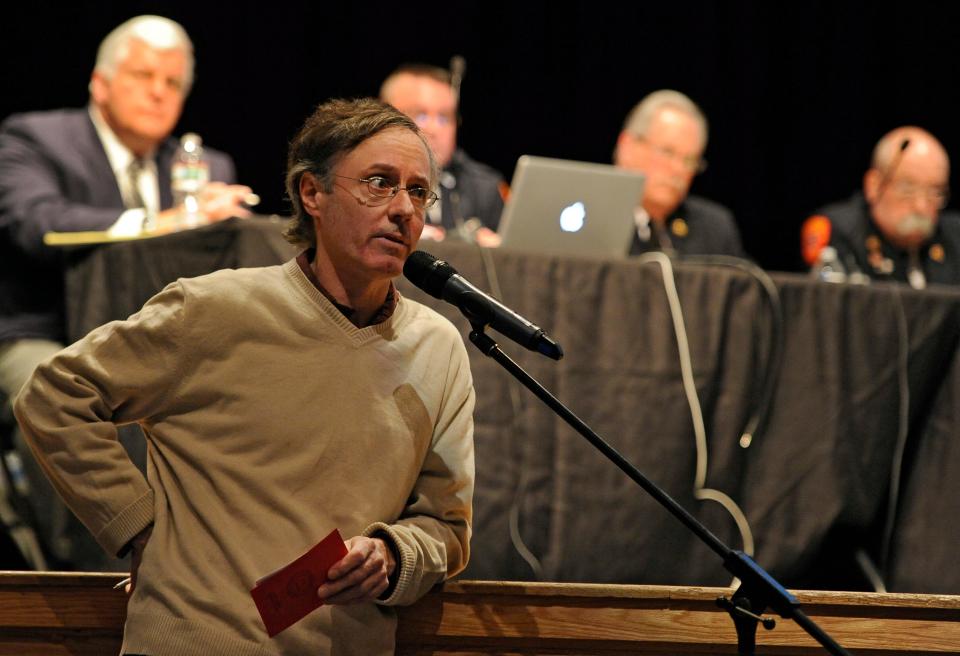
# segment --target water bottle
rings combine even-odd
[[[842,263],[835,248],[831,246],[826,246],[821,249],[816,263],[811,271],[814,276],[820,280],[827,282],[845,282],[847,277],[845,268]]]
[[[209,179],[209,170],[207,162],[202,157],[203,150],[201,137],[195,133],[186,133],[181,137],[179,149],[173,163],[171,178],[174,206],[178,211],[177,223],[179,228],[191,228],[207,222],[200,210],[200,195]]]
[[[30,488],[26,473],[24,469],[22,461],[18,452],[14,451],[10,451],[0,456],[5,460],[6,470],[11,480],[9,482],[13,488],[20,496],[25,498],[30,496]],[[2,481],[0,481],[0,490],[2,490]]]

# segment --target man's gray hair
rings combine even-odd
[[[187,62],[184,81],[184,95],[188,94],[193,82],[194,70],[194,51],[192,42],[183,27],[176,22],[164,17],[152,15],[141,15],[124,22],[109,33],[100,44],[94,70],[108,79],[112,79],[119,65],[128,55],[129,45],[132,40],[139,40],[154,50],[180,50],[185,54]]]
[[[630,134],[636,136],[646,136],[653,120],[661,109],[670,108],[680,111],[694,119],[701,126],[702,146],[706,146],[708,135],[708,122],[703,112],[689,97],[678,91],[667,89],[651,92],[635,106],[626,119],[623,129]]]

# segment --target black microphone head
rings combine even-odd
[[[418,250],[412,253],[407,259],[404,265],[403,274],[409,281],[422,290],[436,298],[442,298],[443,287],[450,277],[457,274],[457,270],[447,263],[426,252]]]

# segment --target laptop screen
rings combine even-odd
[[[634,209],[640,202],[644,184],[644,175],[608,165],[529,156],[519,158],[499,227],[503,247],[552,254],[610,257],[624,257],[628,254],[635,230]]]

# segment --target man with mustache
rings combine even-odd
[[[897,128],[883,136],[874,149],[871,165],[864,175],[862,191],[854,194],[849,200],[827,206],[805,221],[802,236],[803,255],[809,265],[817,265],[822,248],[827,245],[834,247],[840,266],[848,272],[860,272],[875,279],[905,282],[920,290],[929,283],[960,284],[960,216],[954,213],[941,213],[949,200],[949,159],[944,148],[932,134],[919,127],[907,126]]]
[[[222,271],[172,283],[127,321],[109,323],[40,365],[17,399],[15,410],[29,443],[48,476],[108,554],[132,550],[131,590],[122,653],[184,656],[314,654],[367,655],[393,654],[396,626],[395,605],[412,603],[436,584],[464,569],[468,558],[474,469],[472,433],[473,386],[464,342],[452,324],[427,307],[402,297],[393,284],[418,242],[428,207],[436,201],[437,166],[426,140],[413,121],[390,106],[368,99],[320,104],[290,144],[286,181],[295,214],[286,236],[304,249],[300,255],[279,266]],[[346,537],[347,555],[331,567],[323,585],[300,585],[288,593],[324,600],[324,605],[270,638],[249,593],[259,579],[298,558],[336,528]],[[116,423],[140,422],[149,444],[146,479],[116,443]]]
[[[677,255],[698,255],[719,254],[744,257],[739,233],[731,212],[717,203],[688,194],[694,176],[705,169],[703,154],[707,143],[708,129],[706,118],[698,106],[684,94],[671,90],[659,90],[648,95],[636,105],[628,117],[617,141],[614,156],[616,166],[644,173],[646,179],[642,199],[635,212],[637,229],[630,254],[638,254],[651,250],[660,250]]]

